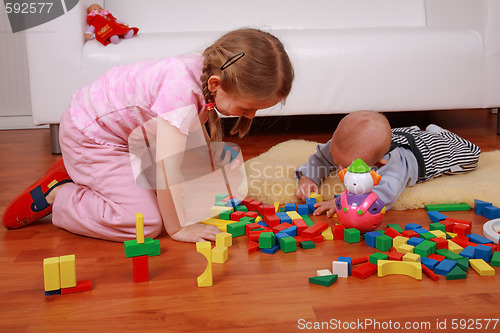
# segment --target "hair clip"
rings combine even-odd
[[[206,107],[207,111],[211,111],[215,109],[215,103],[206,103]]]
[[[243,52],[241,52],[228,59],[220,68],[222,70],[226,69],[227,68],[243,57],[246,54]]]

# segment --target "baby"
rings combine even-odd
[[[357,158],[364,160],[369,166],[378,168],[377,172],[383,177],[373,190],[385,204],[388,210],[392,207],[405,188],[438,176],[444,174],[452,174],[470,171],[477,167],[480,151],[479,147],[453,133],[434,125],[429,125],[424,132],[416,126],[391,129],[390,125],[386,117],[379,113],[371,111],[359,111],[348,114],[340,121],[330,141],[317,147],[317,152],[311,156],[306,163],[294,171],[299,182],[296,194],[300,200],[304,200],[313,192],[318,192],[318,186],[329,174],[347,167]],[[328,216],[332,216],[335,211],[335,199],[315,204],[315,216],[328,210]]]

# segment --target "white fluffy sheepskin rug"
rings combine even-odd
[[[399,210],[422,208],[427,204],[456,203],[466,203],[472,206],[475,199],[491,202],[496,206],[500,206],[500,151],[481,152],[478,169],[470,173],[450,176],[446,175],[434,179],[405,189],[392,209]],[[297,182],[293,174],[294,169],[306,162],[309,156],[315,152],[318,143],[304,140],[291,140],[279,144],[273,147],[267,152],[247,161],[245,165],[248,182],[248,197],[267,203],[279,202],[284,203],[298,202],[295,193]],[[343,184],[335,174],[326,179],[319,191],[324,199],[330,199],[344,190]]]

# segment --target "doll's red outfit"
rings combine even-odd
[[[105,46],[110,43],[110,38],[115,35],[125,35],[131,28],[134,32],[134,36],[138,33],[139,29],[136,27],[130,27],[125,24],[121,23],[110,13],[106,11],[101,11],[99,14],[91,13],[87,15],[87,21],[88,25],[95,28],[95,36],[97,40]]]

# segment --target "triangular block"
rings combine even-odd
[[[327,287],[331,286],[337,279],[339,277],[335,274],[331,275],[321,276],[310,277],[309,279],[309,283],[315,284]]]
[[[446,280],[451,280],[466,279],[467,275],[466,274],[459,266],[455,266],[446,276]]]

